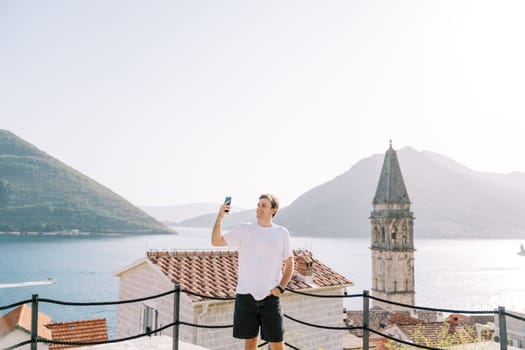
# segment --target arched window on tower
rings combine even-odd
[[[396,225],[393,225],[391,231],[391,236],[392,244],[395,244],[397,229]]]
[[[373,243],[378,242],[379,236],[379,231],[377,226],[375,225],[374,224],[372,236],[372,241],[375,242]]]

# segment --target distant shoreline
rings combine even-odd
[[[177,234],[177,232],[172,233],[162,232],[98,232],[86,232],[78,230],[62,230],[64,231],[40,232],[33,232],[11,231],[7,232],[3,231],[0,231],[0,236],[23,237],[84,237],[97,236],[112,237],[146,235],[164,235]]]

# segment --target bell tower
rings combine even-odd
[[[411,305],[415,305],[414,253],[413,224],[414,219],[413,214],[410,210],[410,202],[396,154],[390,140],[390,147],[386,152],[376,192],[373,201],[373,210],[370,216],[371,232],[372,295],[385,300]],[[373,300],[373,304],[392,310],[401,309],[401,307]]]

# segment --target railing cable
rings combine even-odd
[[[82,346],[89,345],[95,345],[115,343],[120,342],[127,341],[147,336],[150,336],[172,327],[174,326],[174,323],[171,323],[154,330],[143,333],[127,337],[116,339],[101,341],[92,341],[78,342],[64,341],[52,340],[44,338],[39,338],[38,342],[42,342],[51,344],[68,345]]]
[[[103,302],[76,302],[62,301],[44,298],[39,299],[39,302],[44,302],[61,305],[68,306],[99,306],[116,305],[130,303],[134,303],[162,297],[175,293],[171,290],[160,294],[135,299]]]
[[[304,292],[287,288],[286,289],[286,290],[296,294],[307,296],[322,298],[346,298],[363,297],[363,293],[356,294],[352,294],[332,295],[316,294]]]
[[[367,296],[371,299],[393,305],[414,309],[438,312],[458,313],[473,314],[497,314],[497,311],[493,310],[464,310],[444,309],[428,307],[410,305],[382,299],[371,295]]]
[[[27,340],[11,346],[3,349],[1,350],[12,350],[22,346],[31,344],[32,342],[31,340]]]
[[[227,300],[225,301],[235,300],[235,298],[230,297],[214,296],[210,296],[197,293],[189,290],[181,289],[181,291],[194,296],[200,297],[205,299],[220,300]]]
[[[362,329],[362,327],[342,326],[327,326],[315,324],[303,321],[300,320],[292,317],[286,314],[283,316],[297,323],[316,328],[334,330],[347,330]]]
[[[286,342],[284,344],[288,347],[294,350],[302,350]],[[268,344],[268,342],[266,341],[260,344],[256,346],[259,348],[262,347]]]
[[[523,317],[518,316],[508,312],[504,312],[504,316],[505,315],[512,318],[525,322],[525,318]]]
[[[9,309],[25,304],[30,303],[33,301],[30,299],[26,300],[25,300],[11,304],[4,306],[0,306],[0,311],[7,310],[5,309]]]

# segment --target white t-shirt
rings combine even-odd
[[[270,291],[280,283],[282,272],[282,264],[284,260],[294,255],[291,247],[289,233],[287,229],[281,226],[274,224],[270,227],[263,227],[255,223],[244,223],[234,228],[223,236],[229,248],[238,248],[238,271],[237,294],[251,294],[255,300],[262,300],[268,295]]]

